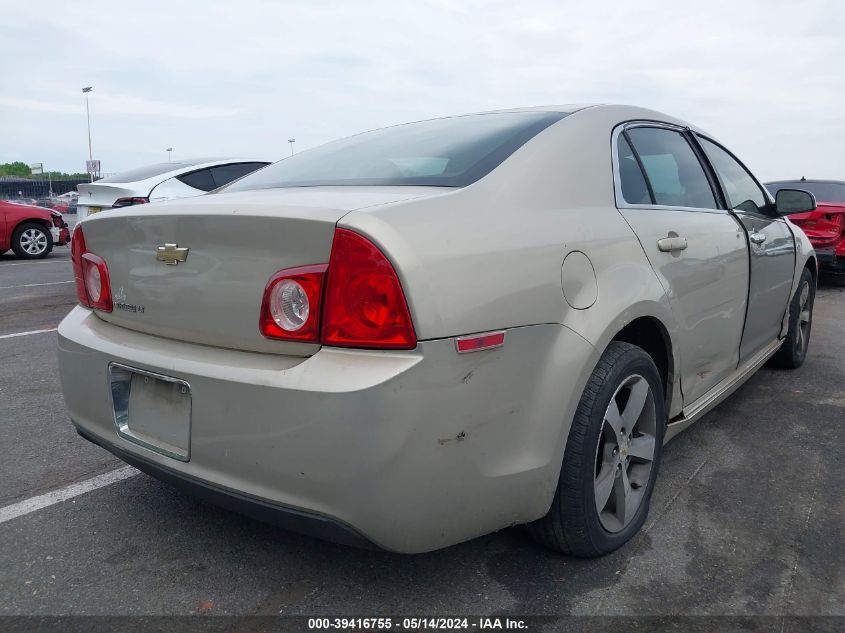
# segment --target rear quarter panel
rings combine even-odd
[[[795,241],[795,267],[789,297],[790,302],[798,287],[803,270],[812,260],[812,264],[815,270],[818,271],[818,264],[813,246],[809,239],[802,229],[786,217],[786,224],[793,234]],[[787,335],[789,323],[789,310],[787,303],[781,330],[781,338]]]
[[[425,200],[353,212],[338,223],[370,236],[394,260],[405,289],[420,340],[547,323],[560,323],[583,337],[601,353],[618,331],[635,318],[647,316],[659,319],[672,338],[677,333],[666,295],[633,232],[615,207],[610,142],[612,129],[622,118],[650,118],[656,113],[632,108],[603,107],[578,111],[539,134],[485,178],[471,186]],[[598,291],[595,303],[587,309],[574,309],[566,302],[561,285],[562,260],[573,250],[585,253],[595,269]],[[584,383],[594,366],[584,367],[579,377],[564,377]]]
[[[341,219],[339,225],[358,230],[378,242],[398,266],[410,300],[420,338],[433,338],[506,327],[561,322],[567,317],[578,323],[587,321],[568,307],[561,289],[561,265],[567,252],[578,249],[589,256],[599,278],[599,299],[589,311],[591,318],[612,310],[610,304],[627,304],[630,290],[621,298],[617,293],[633,274],[641,281],[654,276],[633,232],[615,208],[610,151],[610,132],[616,117],[611,107],[577,112],[541,133],[482,180],[468,187],[428,199],[356,211]],[[632,273],[622,270],[633,265],[640,271]]]

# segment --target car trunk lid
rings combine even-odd
[[[845,234],[845,204],[818,203],[816,211],[789,215],[790,220],[800,227],[816,247],[834,246]]]
[[[111,313],[96,312],[102,319],[116,325],[159,336],[227,348],[308,356],[320,347],[315,344],[265,339],[259,332],[259,315],[265,286],[274,272],[291,267],[328,263],[336,222],[354,209],[429,195],[443,190],[436,188],[389,188],[337,187],[284,189],[217,194],[144,206],[144,210],[126,208],[89,218],[82,224],[88,250],[102,257],[108,266],[114,308]],[[159,249],[182,260],[169,264],[156,258]]]
[[[139,188],[136,183],[116,183],[104,184],[93,183],[78,185],[77,189],[80,195],[77,202],[78,206],[106,208],[110,208],[117,199],[124,197],[146,197],[149,193],[149,188]]]

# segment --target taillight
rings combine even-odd
[[[88,252],[82,228],[81,226],[76,226],[71,241],[71,254],[78,299],[81,305],[106,312],[111,312],[113,308],[108,270],[105,260],[95,254]]]
[[[321,340],[324,345],[382,349],[413,349],[417,342],[406,300],[394,268],[382,252],[365,237],[346,229],[336,229],[327,274],[321,335]]]
[[[417,342],[406,300],[397,274],[386,256],[368,239],[348,229],[336,229],[329,264],[318,265],[282,270],[275,274],[266,285],[261,308],[260,332],[270,338],[318,343],[334,346],[376,349],[414,349]]]
[[[90,307],[85,286],[84,277],[82,269],[82,255],[86,249],[83,231],[81,226],[77,225],[74,230],[71,237],[71,256],[78,299],[81,305]]]
[[[326,264],[287,269],[277,272],[266,285],[261,309],[260,330],[263,335],[270,338],[316,343],[319,339],[319,323],[323,281]]]
[[[137,205],[142,204],[149,203],[149,199],[145,197],[126,197],[122,198],[118,198],[112,205],[112,208],[118,208]]]

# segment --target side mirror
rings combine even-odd
[[[777,215],[781,216],[812,211],[816,209],[816,200],[812,193],[806,191],[793,189],[779,189],[776,195],[775,211]]]

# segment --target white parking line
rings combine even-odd
[[[8,289],[23,288],[41,286],[46,286],[64,284],[74,283],[74,279],[69,281],[51,282],[29,284],[25,284],[12,286],[0,286],[0,289]]]
[[[45,494],[37,496],[0,508],[0,524],[87,493],[110,485],[134,476],[141,472],[129,465],[116,470],[108,472]]]
[[[5,339],[18,337],[36,334],[44,333],[53,332],[57,331],[57,328],[52,328],[48,329],[43,329],[31,331],[0,335],[0,339]]]
[[[8,263],[4,263],[3,266],[9,266],[32,265],[55,264],[58,263],[70,263],[71,260],[65,259],[54,259],[56,260],[34,262],[30,261]]]

